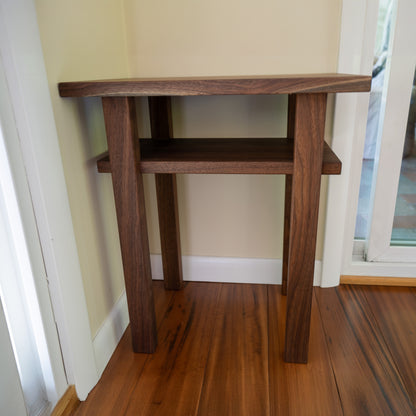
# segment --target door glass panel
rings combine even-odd
[[[416,245],[416,152],[415,135],[416,113],[416,90],[414,78],[405,137],[398,191],[396,202],[391,241],[391,245]]]
[[[387,85],[385,74],[388,60],[390,55],[389,50],[391,29],[394,17],[393,12],[394,0],[380,0],[374,56],[372,74],[372,81],[369,105],[367,125],[360,186],[359,199],[356,221],[355,234],[355,239],[367,239],[371,212],[371,193],[374,176],[374,169],[377,162],[377,148],[381,135],[380,120],[380,116],[383,112],[383,93]]]

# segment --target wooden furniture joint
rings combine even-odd
[[[165,289],[180,289],[182,285],[182,271],[175,173],[268,174],[286,174],[282,292],[287,295],[287,312],[284,360],[288,362],[307,363],[321,174],[340,174],[341,162],[324,141],[324,133],[327,93],[370,91],[371,77],[343,74],[313,74],[262,76],[171,78],[108,80],[59,83],[59,92],[62,97],[102,97],[103,108],[108,145],[108,155],[98,161],[99,172],[111,172],[112,176],[134,352],[152,353],[156,348],[157,336],[151,278],[150,260],[142,174],[155,172]],[[171,96],[230,95],[254,95],[258,94],[289,94],[287,138],[275,139],[261,138],[241,139],[172,139]],[[152,139],[143,140],[138,138],[134,96],[148,96],[151,123]]]

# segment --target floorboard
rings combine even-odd
[[[132,350],[132,342],[130,329],[127,328],[111,359],[104,372],[98,384],[88,396],[88,399],[79,406],[76,416],[87,416],[96,415],[105,416],[124,415],[132,396],[149,355],[150,354],[135,354]],[[174,292],[164,290],[163,281],[153,282],[157,323],[159,328],[166,311],[169,307]]]
[[[375,318],[402,378],[414,406],[416,407],[416,299],[414,290],[406,287],[373,287],[371,288],[363,287],[359,289],[365,296],[374,314]]]
[[[376,323],[370,307],[360,289],[352,286],[345,285],[341,287],[332,289],[316,289],[318,302],[329,349],[332,363],[345,416],[374,415],[390,415],[394,416],[415,415],[415,410],[411,403],[405,387],[384,340],[383,336]]]
[[[286,297],[281,295],[280,286],[268,286],[269,310],[269,367],[271,415],[304,416],[326,415],[337,416],[343,414],[335,380],[330,361],[328,349],[326,344],[317,304],[313,297],[311,321],[311,329],[308,365],[301,364],[285,363],[283,359],[286,306]]]
[[[223,284],[216,316],[216,322],[199,410],[199,416],[225,416],[236,415],[240,416],[269,415],[268,362],[267,321],[267,289],[266,285],[230,284]]]
[[[165,291],[162,282],[154,282],[154,291],[159,344],[155,354],[133,354],[131,346],[131,335],[127,330],[97,385],[85,401],[80,404],[75,416],[137,416],[214,416],[330,416],[415,415],[416,381],[416,289],[345,286],[326,289],[314,288],[308,364],[290,364],[283,362],[286,298],[280,295],[281,286],[188,282],[182,291]]]
[[[165,415],[194,415],[198,406],[215,320],[216,306],[221,286],[204,283],[198,283],[186,286],[183,290],[176,292],[159,328],[159,343],[157,351],[148,358],[127,409],[125,415],[144,415],[148,416]]]

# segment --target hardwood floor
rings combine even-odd
[[[98,384],[77,410],[75,416],[98,415],[102,416],[159,415],[271,416],[282,415],[322,416],[351,415],[416,415],[416,289],[399,287],[391,288],[346,285],[328,289],[314,288],[309,355],[309,364],[290,364],[283,361],[286,303],[279,286],[243,284],[187,283],[182,291],[165,291],[162,282],[153,282],[159,343],[157,350],[153,355],[132,353],[130,330],[126,331]]]

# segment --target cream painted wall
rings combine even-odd
[[[98,175],[95,166],[96,157],[107,149],[100,101],[96,99],[76,100],[59,98],[57,88],[58,81],[134,76],[170,76],[332,72],[336,71],[340,23],[341,0],[294,1],[260,0],[256,3],[246,0],[200,2],[195,0],[165,1],[132,1],[116,2],[99,0],[62,2],[51,0],[35,0],[68,190],[93,335],[97,332],[123,289],[122,270],[110,175]],[[262,176],[177,175],[183,255],[196,255],[269,258],[281,258],[282,240],[284,177]],[[286,135],[286,97],[264,97],[206,97],[178,98],[173,100],[174,136],[179,137],[269,137]],[[153,175],[145,175],[151,253],[160,253],[156,202]],[[145,99],[139,99],[140,137],[149,137],[149,129]],[[324,212],[321,208],[317,257],[321,257]],[[323,191],[321,207],[325,205]]]
[[[57,84],[62,81],[128,76],[124,15],[121,3],[107,0],[73,0],[69,2],[50,0],[36,0],[36,7],[41,38],[61,152],[84,285],[92,335],[96,333],[105,318],[124,289],[122,268],[114,209],[114,203],[110,175],[98,175],[95,165],[95,158],[107,149],[100,99],[77,100],[59,98]]]
[[[209,1],[187,0],[170,1],[166,0],[143,1],[125,0],[128,52],[132,75],[149,76],[175,75],[180,76],[192,75],[259,74],[321,72],[335,71],[337,62],[342,0],[259,0],[255,2],[248,0],[213,0]]]
[[[125,0],[128,55],[131,76],[177,76],[336,72],[337,64],[341,8],[341,0],[293,1],[261,0],[255,3],[248,0],[218,1],[202,2],[193,0],[167,1],[143,1]],[[178,176],[179,209],[183,254],[194,255],[268,258],[282,257],[284,177],[256,176]],[[173,112],[174,132],[175,137],[263,137],[284,136],[286,132],[286,97],[264,97],[196,97],[174,100]],[[151,221],[150,242],[152,252],[160,252],[157,230],[156,202],[152,191],[147,211]],[[324,177],[321,204],[317,258],[322,258],[323,225],[325,214],[326,182]],[[328,114],[327,141],[330,141],[332,108],[330,104]],[[147,177],[146,184],[148,189],[154,188],[151,179]],[[148,129],[144,128],[141,137],[149,137]]]

